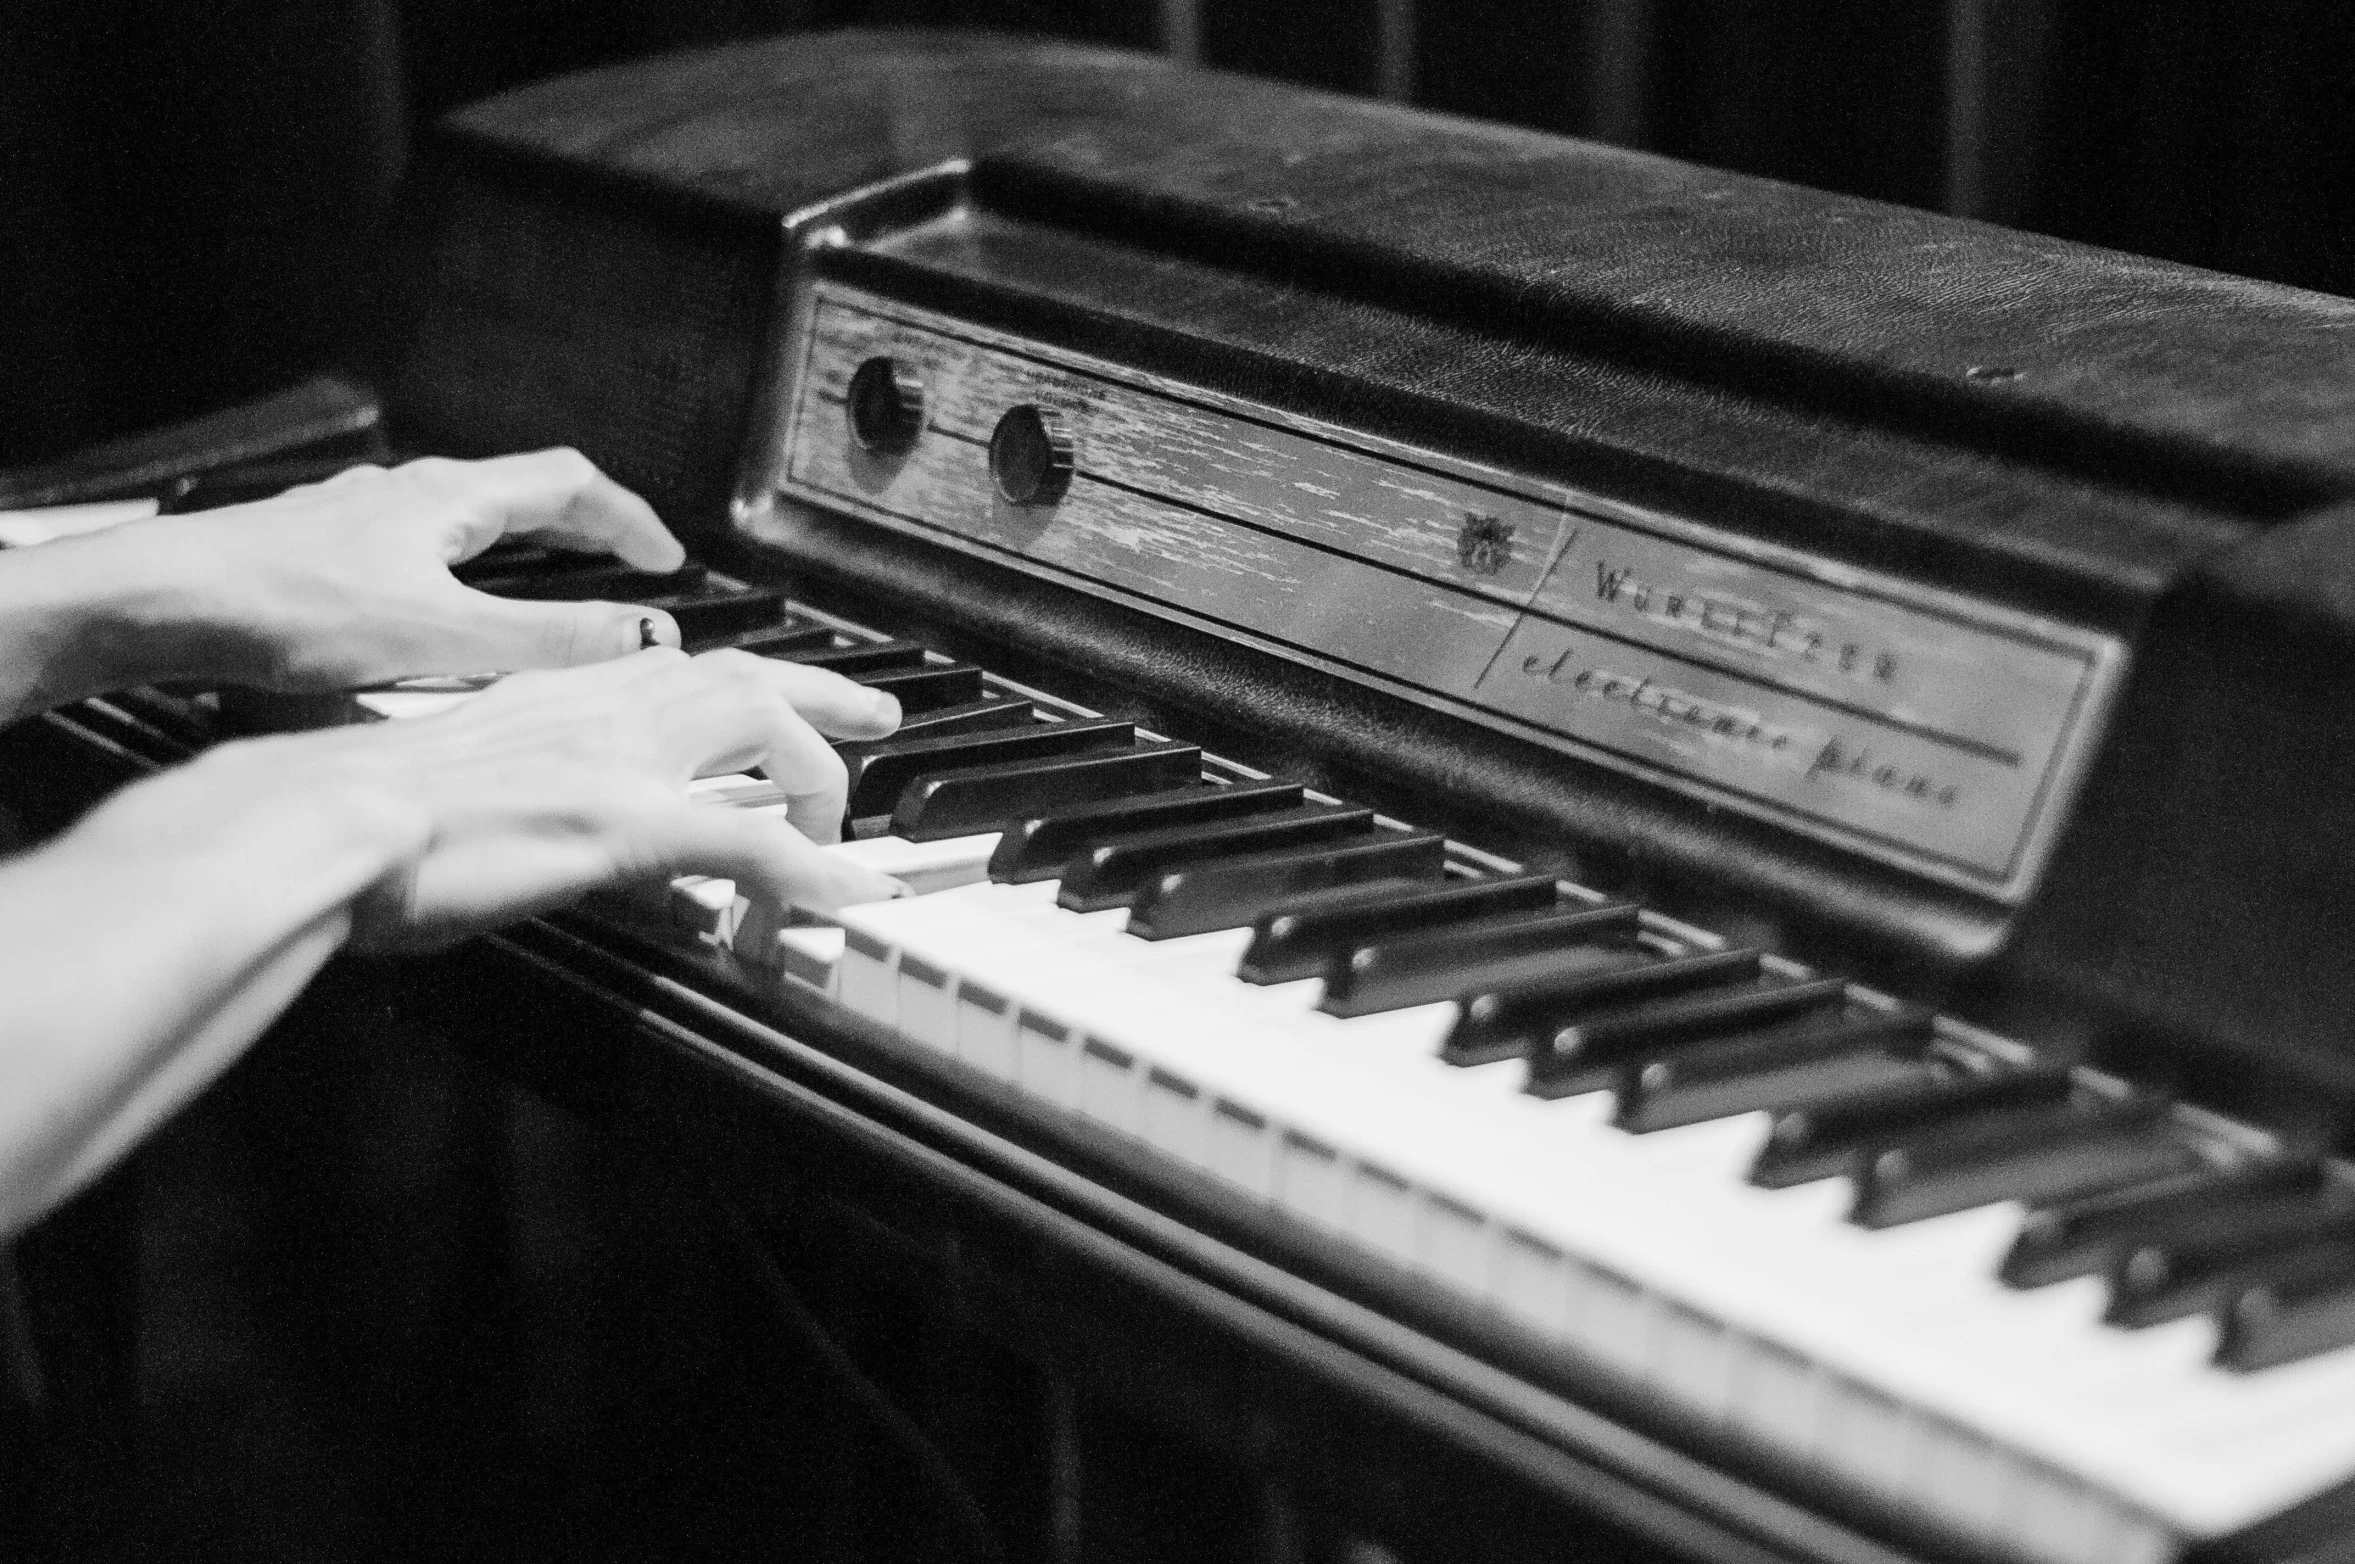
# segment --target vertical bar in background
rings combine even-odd
[[[1950,214],[2001,222],[2019,221],[2033,201],[2038,126],[2052,0],[1946,0],[1946,32],[1943,209]]]
[[[1586,133],[1596,139],[1623,147],[1642,147],[1647,141],[1655,21],[1653,0],[1590,0],[1587,9],[1587,87],[1590,112]]]
[[[1176,64],[1187,66],[1198,65],[1201,60],[1201,0],[1159,0],[1159,34],[1162,50]]]
[[[1948,0],[1945,99],[1944,211],[1957,216],[1978,216],[1987,200],[1988,75],[1992,0]]]
[[[1383,99],[1396,102],[1412,102],[1416,92],[1417,0],[1377,0],[1375,16],[1376,40],[1376,94]]]

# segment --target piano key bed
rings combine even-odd
[[[691,954],[704,984],[733,1005],[822,1000],[888,1029],[942,1074],[1183,1186],[1207,1183],[1278,1231],[1305,1233],[1482,1321],[1487,1335],[1626,1406],[1909,1515],[1968,1548],[2087,1563],[2163,1559],[2291,1508],[2355,1474],[2355,1275],[2355,1186],[2346,1169],[2212,1114],[1572,884],[1560,883],[1404,823],[700,569],[651,579],[508,548],[466,571],[490,591],[659,601],[689,639],[832,668],[899,696],[907,721],[891,739],[840,745],[852,782],[844,854],[906,881],[919,895],[825,915],[747,905],[727,882],[695,878],[602,900],[595,916]],[[462,702],[482,681],[436,679],[354,697],[365,716],[399,720]],[[784,809],[763,778],[742,774],[694,784],[709,807]]]

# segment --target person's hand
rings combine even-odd
[[[528,537],[562,548],[608,553],[639,570],[669,571],[684,563],[684,551],[643,501],[606,477],[576,451],[560,449],[479,461],[421,459],[388,469],[364,466],[260,502],[134,525],[120,541],[163,552],[184,578],[202,582],[218,632],[211,674],[282,693],[333,690],[415,676],[573,666],[625,655],[642,647],[641,621],[651,620],[657,642],[678,645],[677,627],[661,612],[623,604],[510,601],[468,589],[448,569],[505,537]]]
[[[106,806],[90,822],[93,843],[144,830],[150,851],[224,820],[256,819],[321,798],[348,798],[376,840],[407,833],[397,866],[355,903],[355,941],[372,949],[432,947],[569,902],[589,890],[696,874],[732,879],[747,897],[822,910],[902,893],[897,883],[819,849],[837,838],[845,801],[845,767],[823,736],[878,738],[898,725],[897,702],[830,672],[724,650],[693,657],[659,648],[588,668],[515,675],[439,716],[225,745]],[[687,781],[759,765],[788,798],[786,816],[688,801]]]

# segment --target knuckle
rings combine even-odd
[[[717,676],[734,679],[740,679],[756,673],[759,659],[736,648],[720,648],[695,655],[693,660],[700,669]]]
[[[553,470],[561,479],[576,485],[584,485],[599,476],[599,469],[585,454],[575,447],[567,445],[550,448],[545,454]]]
[[[847,765],[838,753],[830,747],[821,747],[812,753],[812,767],[816,774],[812,782],[818,787],[829,792],[847,790],[848,774]]]

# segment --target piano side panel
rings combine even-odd
[[[2077,823],[2018,939],[2016,1015],[2047,1034],[2078,1028],[2123,1069],[2173,1073],[2202,1096],[2349,1143],[2355,1117],[2355,967],[2346,954],[2347,931],[2355,926],[2355,837],[2345,787],[2355,768],[2355,509],[2342,506],[2257,538],[2203,566],[2156,611],[2139,670],[2126,690],[2109,757],[2089,782]]]
[[[675,526],[715,525],[733,484],[782,242],[775,221],[568,170],[452,156],[430,165],[413,183],[391,392],[396,440],[408,448],[471,457],[560,444],[577,446],[619,481],[645,495]]]

